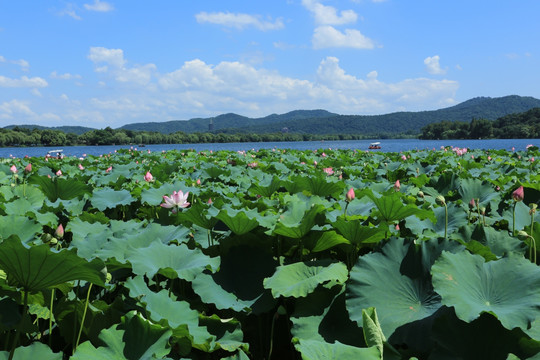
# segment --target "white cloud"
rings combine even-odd
[[[75,6],[71,3],[67,3],[65,9],[59,12],[59,15],[62,16],[66,15],[76,20],[82,20],[82,18],[76,13]]]
[[[90,53],[88,57],[92,62],[97,63],[105,62],[117,68],[121,68],[124,66],[125,62],[122,49],[110,49],[102,47],[90,47]]]
[[[334,7],[321,4],[320,1],[314,0],[302,0],[302,5],[311,12],[312,12],[315,18],[315,23],[322,25],[339,25],[356,22],[358,17],[356,13],[352,10],[346,10],[338,12]]]
[[[320,26],[315,29],[312,39],[312,44],[314,49],[319,49],[335,47],[341,47],[361,49],[374,49],[374,42],[365,36],[360,31],[353,29],[345,29],[343,33],[331,26]]]
[[[23,76],[18,79],[9,78],[4,76],[0,75],[0,87],[15,88],[34,87],[32,88],[43,87],[47,87],[48,85],[47,81],[42,78],[38,77],[34,77],[30,78],[26,76]]]
[[[124,83],[133,83],[141,85],[148,85],[152,79],[152,75],[156,70],[155,64],[135,65],[131,67],[126,67],[127,62],[124,58],[123,51],[122,49],[111,49],[100,47],[91,47],[88,57],[96,66],[94,70],[98,73],[109,74],[113,76],[116,81]],[[100,64],[105,63],[105,65]]]
[[[81,79],[81,76],[77,74],[63,73],[65,74],[58,74],[57,71],[53,71],[50,75],[50,78],[57,79],[67,80],[74,79]]]
[[[436,55],[432,57],[428,57],[424,59],[424,63],[426,66],[426,70],[431,74],[438,75],[445,74],[447,70],[448,69],[442,69],[439,62],[441,58],[437,55]]]
[[[5,57],[4,57],[0,55],[0,62],[6,62],[6,61]]]
[[[261,31],[276,30],[284,28],[284,24],[281,18],[276,19],[275,21],[270,21],[262,20],[260,16],[240,13],[220,12],[215,12],[211,13],[205,12],[201,12],[195,15],[195,16],[198,23],[209,23],[221,25],[226,27],[235,28],[239,30],[242,30],[248,27],[253,27]]]
[[[94,4],[84,4],[84,7],[86,10],[100,12],[108,12],[114,10],[114,8],[110,3],[103,1],[98,0],[94,0]]]
[[[7,119],[15,119],[14,115],[21,115],[26,116],[35,117],[36,114],[32,111],[26,102],[14,99],[9,102],[4,102],[0,104],[0,118]]]

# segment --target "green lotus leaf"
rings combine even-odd
[[[86,341],[79,346],[71,359],[76,360],[136,360],[143,359],[164,358],[170,351],[167,344],[173,331],[160,325],[151,323],[140,315],[133,311],[129,313],[122,319],[122,323],[102,331],[99,337],[104,345],[96,348],[90,341]]]
[[[211,258],[203,254],[200,249],[189,249],[185,244],[175,245],[166,245],[158,241],[154,241],[147,247],[133,249],[129,254],[129,261],[132,265],[134,273],[138,275],[147,275],[150,279],[158,272],[167,277],[173,279],[177,277],[191,282],[196,276],[206,269],[214,271],[219,267],[220,262],[220,258]]]
[[[319,175],[317,176],[297,176],[290,179],[290,181],[283,181],[282,184],[291,194],[307,191],[313,195],[324,197],[330,196],[339,197],[345,188],[345,183],[337,181],[337,178],[333,178],[326,176]]]
[[[274,229],[274,233],[297,239],[303,237],[312,229],[315,224],[315,219],[318,214],[322,212],[326,208],[322,205],[313,205],[312,207],[305,203],[301,202],[293,202],[288,205],[287,211],[281,214],[277,223]]]
[[[248,233],[259,225],[257,219],[259,216],[257,209],[245,210],[237,210],[227,206],[221,210],[217,216],[217,218],[225,223],[230,230],[237,235],[242,235]]]
[[[421,220],[413,215],[406,218],[406,226],[412,230],[416,234],[420,235],[426,231],[430,231],[440,236],[444,236],[446,218],[445,220],[445,210],[444,206],[434,207],[433,212],[437,221],[434,222],[429,219]],[[468,224],[466,211],[465,213],[461,207],[457,206],[453,203],[447,204],[448,212],[447,234],[450,234],[456,231],[461,227]]]
[[[76,198],[82,198],[83,194],[90,194],[90,187],[84,182],[71,178],[66,179],[58,177],[49,178],[46,176],[33,175],[28,178],[29,183],[36,184],[50,201],[55,202],[58,198],[65,200]]]
[[[176,300],[170,297],[167,290],[163,289],[157,293],[151,291],[145,283],[142,276],[138,276],[128,279],[125,283],[125,287],[129,290],[130,297],[136,299],[140,302],[146,304],[145,310],[149,312],[148,316],[150,320],[169,326],[174,330],[182,325],[189,327],[194,327],[198,326],[199,320],[199,315],[197,311],[191,309],[189,303],[184,301]]]
[[[415,205],[404,205],[401,199],[400,193],[396,192],[388,194],[387,193],[378,198],[371,192],[366,192],[366,194],[375,204],[378,210],[377,214],[384,222],[389,223],[400,221],[409,216],[416,216],[422,219],[429,218],[436,222],[433,212],[419,208]]]
[[[33,342],[32,344],[25,347],[16,347],[14,354],[13,359],[28,359],[51,360],[63,360],[63,353],[55,353],[46,345],[40,342]],[[0,351],[0,360],[9,360],[9,351]]]
[[[24,216],[12,215],[8,215],[6,216],[0,216],[0,237],[6,239],[12,235],[16,235],[20,238],[22,242],[27,243],[35,238],[36,234],[42,230],[42,226]]]
[[[485,227],[481,225],[468,225],[460,228],[458,232],[454,233],[451,237],[466,244],[471,251],[474,248],[480,249],[477,245],[469,246],[471,241],[476,241],[490,250],[496,257],[502,257],[512,253],[523,254],[525,250],[524,243],[515,237],[510,236],[507,231],[498,231],[491,227]]]
[[[208,353],[221,349],[231,352],[241,349],[247,350],[249,345],[243,342],[244,335],[241,329],[239,322],[234,319],[222,319],[215,315],[210,316],[200,315],[200,326],[195,328],[190,328],[190,333],[193,337],[193,347]]]
[[[531,217],[529,213],[530,208],[522,202],[517,202],[515,205],[515,227],[516,231],[524,230],[524,227],[530,225],[531,221]],[[508,221],[508,227],[511,233],[513,224],[513,210],[514,204],[513,204],[503,212],[503,218]]]
[[[251,194],[259,195],[265,197],[271,197],[281,186],[281,180],[275,175],[273,176],[267,175],[260,179],[258,183],[254,182],[251,186],[249,190]]]
[[[365,226],[361,224],[361,221],[357,220],[351,220],[337,219],[333,224],[336,229],[348,240],[355,245],[359,245],[363,243],[377,243],[381,241],[385,236],[385,230],[381,227],[375,227]]]
[[[12,236],[0,243],[0,268],[6,272],[9,280],[14,282],[18,286],[22,287],[26,291],[37,291],[57,286],[69,281],[80,280],[84,280],[100,286],[104,286],[105,275],[103,272],[105,265],[101,260],[95,259],[89,262],[82,258],[78,257],[75,250],[63,250],[59,252],[53,252],[47,244],[35,246],[29,248],[25,247],[18,238]]]
[[[313,252],[321,252],[332,248],[341,244],[351,244],[346,238],[339,234],[334,231],[313,231],[309,236],[304,239],[304,246],[308,249]]]
[[[472,199],[479,200],[480,205],[486,206],[492,201],[500,198],[499,194],[490,183],[476,179],[459,179],[459,192],[461,196],[462,200],[464,204],[468,204]]]
[[[114,208],[119,205],[129,205],[136,200],[131,196],[130,192],[124,189],[124,190],[115,191],[115,190],[111,188],[106,187],[99,189],[94,189],[91,200],[92,205],[101,211],[106,210],[104,209]]]
[[[288,297],[304,297],[308,294],[314,291],[317,286],[330,282],[332,284],[342,284],[347,280],[348,272],[346,265],[340,262],[333,263],[329,260],[321,260],[310,262],[301,262],[280,266],[276,268],[276,272],[271,277],[264,280],[264,287],[271,290],[275,299],[281,296]]]
[[[244,351],[240,350],[236,354],[223,358],[221,359],[223,360],[250,360],[249,358]]]
[[[540,294],[537,290],[540,285],[540,268],[521,257],[516,256],[508,257],[486,263],[483,257],[465,252],[455,254],[444,252],[432,267],[433,285],[436,291],[442,296],[442,304],[455,307],[457,317],[466,322],[471,322],[485,312],[495,315],[506,329],[511,329],[518,327],[524,330],[540,315]]]
[[[428,273],[432,262],[436,259],[442,250],[448,248],[456,251],[463,248],[451,242],[433,240],[422,242],[418,249],[413,243],[407,243],[402,239],[392,238],[382,249],[382,253],[372,253],[362,256],[351,270],[349,282],[347,288],[347,307],[351,320],[362,323],[362,310],[371,307],[376,307],[379,318],[380,324],[386,338],[390,337],[398,327],[431,316],[441,307],[440,297],[433,291]]]
[[[181,219],[182,223],[186,222],[197,225],[206,229],[212,229],[218,221],[218,219],[214,217],[209,216],[208,211],[208,206],[203,205],[199,202],[194,203],[188,209],[178,213],[178,217]]]
[[[216,283],[211,275],[203,273],[200,273],[192,282],[193,289],[204,303],[210,303],[215,305],[219,309],[231,309],[237,312],[240,312],[249,310],[253,304],[257,301],[260,296],[251,300],[243,300],[237,297],[234,293],[226,291],[223,287]]]
[[[331,360],[354,359],[379,360],[382,359],[382,355],[377,347],[361,348],[343,344],[338,341],[332,344],[320,341],[312,340],[303,340],[294,345],[296,349],[301,355],[303,360]]]

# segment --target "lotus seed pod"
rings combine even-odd
[[[421,191],[419,191],[417,195],[419,196],[417,197],[424,198],[425,194]]]
[[[440,195],[439,194],[436,198],[436,200],[439,204],[444,205],[446,204],[444,196]]]

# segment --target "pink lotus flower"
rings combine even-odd
[[[56,172],[56,176],[61,176],[62,174],[61,170],[59,170]]]
[[[57,228],[55,232],[56,237],[61,238],[59,239],[63,238],[64,234],[64,229],[61,223]]]
[[[144,180],[148,182],[149,182],[153,181],[153,177],[151,173],[148,171],[144,176]]]
[[[186,201],[189,195],[189,191],[184,194],[181,190],[177,191],[179,192],[173,191],[173,193],[170,197],[165,195],[163,198],[165,202],[165,203],[160,204],[161,207],[167,208],[171,208],[173,213],[176,213],[180,208],[184,208],[189,207],[190,203]]]
[[[258,164],[257,162],[251,162],[253,163],[248,163],[247,166],[251,168],[255,168],[259,165]]]
[[[397,179],[394,185],[394,189],[397,191],[400,191],[400,187],[401,187],[399,179],[398,181]]]
[[[30,162],[29,165],[28,163],[24,169],[24,172],[28,174],[29,173],[32,171],[32,166]]]
[[[10,171],[15,174],[15,173],[19,172],[18,171],[15,165],[13,165],[10,167]]]
[[[401,158],[404,162],[405,161],[407,160],[407,157],[404,155],[402,155]]]
[[[349,202],[355,199],[355,193],[353,188],[350,188],[346,195],[346,200]]]
[[[527,144],[525,148],[528,149],[533,146],[532,144],[528,144],[528,146]]]
[[[196,183],[197,185],[201,185],[201,180],[199,179],[197,179]]]
[[[84,166],[83,168],[82,164],[78,164],[78,168],[81,170],[84,170]]]
[[[106,173],[108,173],[112,170],[112,166],[109,166],[106,170],[105,169]]]
[[[512,194],[512,197],[516,202],[523,201],[524,197],[524,190],[523,186],[521,186],[515,190]]]
[[[332,168],[330,167],[326,168],[323,168],[323,170],[327,175],[331,175],[335,173],[334,172]]]

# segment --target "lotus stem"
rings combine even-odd
[[[49,347],[52,347],[52,327],[53,309],[53,302],[55,294],[55,288],[53,288],[51,292],[50,310],[49,321],[49,339],[48,344],[49,342]]]
[[[277,311],[276,312],[272,318],[271,330],[270,337],[270,343],[268,356],[268,360],[270,360],[272,355],[273,347],[274,334],[275,322],[277,318],[279,315]]]
[[[448,210],[446,202],[444,203],[445,211],[445,224],[444,235],[444,239],[448,238],[447,237],[448,218]]]
[[[26,320],[27,315],[28,299],[28,291],[24,289],[23,302],[23,312],[21,320],[18,327],[16,331],[16,333],[12,346],[9,356],[8,360],[12,360],[14,355],[15,350],[18,344],[23,327]]]
[[[83,328],[88,307],[90,294],[93,283],[90,283],[88,288],[86,300],[82,318],[78,334],[74,349],[75,352],[77,347],[78,346]]]
[[[512,236],[515,236],[515,214],[517,202],[515,200],[513,208],[513,216],[512,221],[513,219],[512,232]]]

